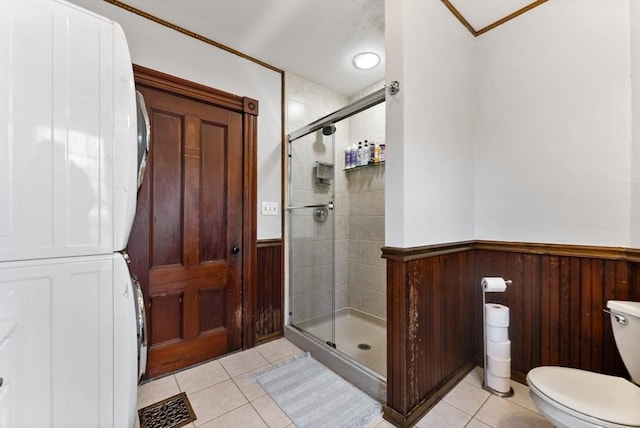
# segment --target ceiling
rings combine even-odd
[[[121,2],[161,19],[208,38],[280,69],[296,74],[350,97],[360,90],[384,79],[384,0],[121,0]],[[480,29],[532,3],[532,0],[448,0],[475,30]],[[372,51],[380,54],[382,58],[381,64],[373,70],[357,70],[352,63],[354,55],[364,51]]]

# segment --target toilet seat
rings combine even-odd
[[[640,387],[620,377],[604,375],[577,369],[561,367],[539,367],[530,371],[527,377],[527,381],[531,389],[549,404],[573,416],[598,426],[625,427],[640,427]]]

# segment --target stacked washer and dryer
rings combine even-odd
[[[144,121],[145,108],[137,102],[130,55],[124,33],[117,23],[73,5],[57,0],[1,0],[0,5],[0,183],[0,427],[132,427],[136,420],[137,385],[146,362],[142,297],[129,272],[125,251],[135,212],[137,190],[148,144],[148,126]]]

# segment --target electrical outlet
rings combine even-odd
[[[267,202],[263,201],[262,204],[261,214],[263,215],[276,216],[278,215],[278,203],[276,202]]]

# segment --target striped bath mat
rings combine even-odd
[[[316,361],[307,353],[281,365],[277,366],[255,376],[256,380],[287,415],[298,428],[310,428],[363,427],[381,412],[381,405],[363,392],[340,377]]]

